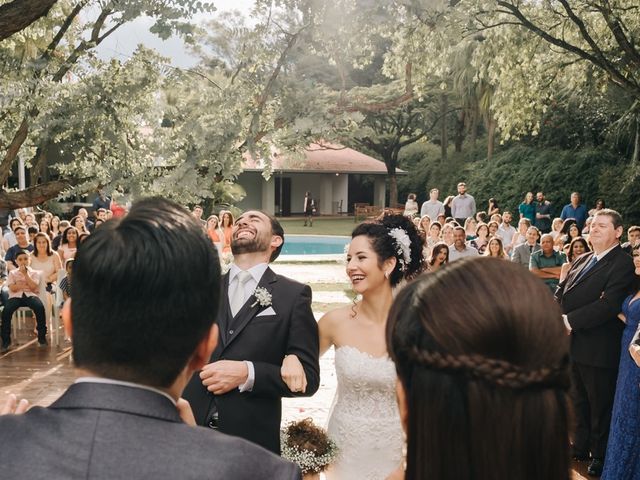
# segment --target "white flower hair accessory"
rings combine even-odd
[[[398,260],[401,266],[401,271],[406,271],[411,261],[411,241],[407,232],[401,228],[397,227],[390,230],[389,234],[394,240],[397,256],[398,254]]]
[[[262,287],[257,287],[252,295],[257,299],[251,306],[251,308],[255,307],[258,303],[262,307],[267,307],[272,305],[272,295],[268,292],[266,288]]]

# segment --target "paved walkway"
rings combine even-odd
[[[71,358],[71,347],[69,343],[63,343],[57,347],[39,348],[32,330],[32,321],[28,319],[26,325],[31,325],[18,333],[18,347],[6,354],[0,356],[0,403],[4,403],[8,393],[14,393],[20,397],[27,398],[32,405],[46,406],[53,402],[73,382],[74,374]],[[283,399],[283,424],[299,419],[311,417],[317,425],[326,426],[336,386],[336,377],[333,363],[334,352],[333,348],[320,359],[321,373],[321,383],[318,391],[312,398],[301,398]],[[309,283],[337,284],[346,282],[344,266],[339,264],[318,264],[311,267],[307,265],[284,264],[277,262],[273,267],[276,272]],[[314,296],[314,307],[323,303],[347,303],[351,301],[342,290],[317,292]],[[585,474],[586,464],[576,464],[574,480],[585,479],[578,472]],[[316,313],[316,318],[320,317],[322,313]]]

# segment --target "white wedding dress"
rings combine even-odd
[[[396,373],[393,362],[387,357],[374,357],[351,346],[337,347],[335,354],[335,363],[338,385],[332,411],[328,423],[328,434],[337,444],[340,456],[327,473],[327,479],[336,480],[384,479],[402,464],[403,434],[397,406],[395,389]]]

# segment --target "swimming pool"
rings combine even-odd
[[[298,255],[337,254],[343,254],[345,246],[350,242],[350,237],[344,236],[327,236],[305,235],[285,235],[285,241],[281,255]]]

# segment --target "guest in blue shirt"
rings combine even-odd
[[[560,217],[564,220],[568,218],[572,218],[576,219],[576,222],[580,231],[584,228],[584,224],[588,216],[588,212],[586,207],[581,203],[581,198],[579,192],[573,192],[571,195],[571,203],[564,206],[561,213]]]

